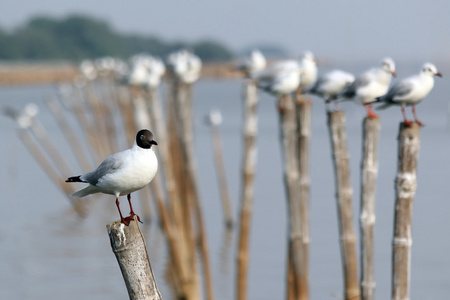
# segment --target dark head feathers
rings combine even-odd
[[[146,129],[143,129],[139,131],[136,136],[136,142],[139,147],[146,149],[150,149],[152,146],[153,145],[158,145],[156,141],[154,140],[153,139],[153,133]]]

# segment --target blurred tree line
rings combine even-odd
[[[211,40],[206,40],[190,44],[182,42],[169,43],[155,36],[146,36],[131,34],[120,34],[113,30],[108,23],[94,18],[78,15],[72,15],[60,20],[48,17],[36,17],[32,19],[24,26],[19,27],[9,33],[0,28],[0,60],[66,60],[77,61],[87,58],[96,58],[106,56],[112,56],[122,58],[127,58],[134,54],[141,52],[146,52],[156,56],[165,57],[168,53],[181,48],[187,48],[194,52],[204,61],[226,61],[234,58],[234,53],[221,43]]]

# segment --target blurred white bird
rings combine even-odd
[[[305,91],[312,87],[315,82],[316,82],[317,78],[317,73],[318,73],[316,61],[314,55],[311,51],[305,51],[300,61],[300,68],[302,73],[301,74],[300,83],[299,87],[301,91]]]
[[[256,73],[261,71],[265,68],[267,64],[266,59],[262,53],[258,50],[256,49],[251,51],[250,56],[247,57],[237,65],[236,69],[242,71],[247,76],[251,76]]]
[[[389,90],[387,94],[381,97],[377,98],[377,102],[385,103],[376,109],[384,109],[392,105],[401,105],[401,108],[405,125],[409,126],[413,123],[407,119],[405,111],[405,106],[412,106],[412,111],[415,122],[424,127],[424,124],[418,120],[415,109],[415,105],[419,103],[427,96],[434,86],[434,76],[442,77],[441,73],[437,69],[432,63],[425,63],[422,68],[420,73],[402,80],[397,83]]]
[[[202,66],[202,63],[199,57],[198,57],[187,50],[183,49],[176,52],[170,54],[167,59],[167,64],[176,78],[184,83],[191,84],[199,79]]]
[[[97,78],[97,72],[96,67],[93,61],[91,60],[85,59],[87,60],[84,60],[80,63],[79,68],[81,75],[83,78],[82,79],[86,80],[91,81]]]
[[[392,76],[396,76],[395,69],[395,62],[390,58],[384,58],[380,67],[371,69],[362,74],[349,86],[339,95],[339,98],[352,99],[356,102],[365,106],[369,118],[375,118],[378,116],[373,112],[371,103],[375,102],[377,98],[384,95],[388,90]]]
[[[166,70],[165,66],[162,60],[159,58],[152,57],[151,61],[149,62],[148,71],[146,82],[147,87],[152,88],[156,88],[160,85],[161,79],[164,74]]]
[[[257,73],[252,76],[257,82],[258,87],[270,93],[277,95],[277,96],[290,94],[298,89],[300,82],[301,69],[297,61],[293,60],[286,60],[278,62],[262,71]]]
[[[147,54],[142,53],[134,55],[130,59],[130,71],[128,75],[126,80],[129,85],[134,86],[142,86],[146,84],[148,76],[149,69],[151,62],[151,57]]]
[[[313,94],[324,98],[327,108],[330,102],[334,102],[336,107],[338,103],[334,100],[336,100],[338,95],[347,87],[354,82],[355,78],[353,74],[340,70],[333,70],[327,73],[326,73],[319,77],[319,78],[309,91],[307,89],[307,93]]]

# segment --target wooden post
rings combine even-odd
[[[299,197],[301,230],[302,256],[302,276],[300,279],[300,289],[302,299],[309,299],[309,245],[310,241],[309,234],[309,209],[310,185],[309,160],[311,133],[311,100],[300,94],[300,98],[297,98],[297,119],[298,127],[297,131],[298,135],[298,154],[299,182],[300,186]]]
[[[161,300],[163,299],[157,287],[148,256],[144,238],[138,224],[136,215],[127,227],[120,220],[106,225],[110,239],[112,251],[114,252],[120,268],[131,300]]]
[[[360,300],[360,295],[357,268],[356,241],[353,223],[352,201],[353,191],[351,185],[349,155],[347,145],[347,139],[345,129],[345,116],[343,111],[335,111],[333,112],[328,112],[328,124],[332,148],[337,194],[336,192],[338,213],[341,251],[343,261],[344,281],[345,288],[344,299]]]
[[[399,129],[398,144],[398,170],[396,180],[396,195],[394,225],[393,251],[392,264],[392,299],[397,300],[409,300],[410,296],[411,250],[412,241],[411,234],[413,202],[417,185],[417,181],[416,177],[419,151],[420,145],[420,128],[418,124],[414,123],[409,127],[402,122]]]
[[[226,172],[222,148],[222,142],[219,128],[220,122],[215,123],[213,114],[218,114],[220,117],[220,110],[215,112],[211,112],[209,117],[210,121],[210,131],[212,142],[216,170],[222,203],[222,206],[224,214],[225,223],[226,227],[231,229],[233,226],[233,217],[232,212],[231,203],[226,176]]]
[[[375,283],[374,264],[374,229],[376,217],[375,216],[375,203],[376,183],[378,171],[378,144],[380,128],[380,119],[376,118],[372,119],[366,116],[363,121],[363,132],[362,147],[363,152],[361,166],[361,194],[360,217],[361,245],[361,284],[361,296],[362,300],[374,300]]]
[[[291,271],[294,274],[289,274],[289,265],[287,269],[287,281],[288,285],[287,292],[287,296],[294,295],[296,299],[307,299],[308,295],[305,292],[302,281],[307,275],[304,268],[302,238],[302,229],[300,197],[299,168],[298,170],[298,149],[296,111],[293,99],[290,95],[283,95],[278,100],[278,107],[280,119],[280,138],[284,160],[284,178],[289,209],[288,261],[292,266]],[[292,280],[293,286],[289,284],[290,277]]]
[[[252,209],[252,203],[254,196],[254,180],[256,163],[257,151],[255,140],[256,140],[258,119],[257,116],[257,106],[258,102],[256,82],[252,80],[248,80],[245,87],[244,102],[244,125],[243,129],[244,143],[244,154],[242,164],[242,186],[241,190],[240,223],[240,227],[238,243],[237,264],[237,299],[242,300],[247,299],[249,254],[250,229]]]
[[[203,269],[206,295],[206,299],[210,300],[214,300],[213,283],[209,257],[209,252],[204,222],[202,214],[200,195],[198,188],[198,182],[194,151],[194,140],[192,106],[192,84],[179,83],[177,97],[175,101],[178,125],[177,130],[179,139],[181,143],[182,157],[183,160],[182,165],[184,173],[186,177],[184,180],[187,185],[187,198],[191,200],[188,204],[191,206],[184,210],[189,213],[191,208],[194,215],[194,219],[197,223],[198,233],[198,243],[200,247],[200,256],[203,261],[202,265]],[[195,249],[196,242],[192,240]]]

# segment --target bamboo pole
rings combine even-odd
[[[70,187],[70,186],[64,183],[65,179],[60,176],[51,163],[42,152],[37,144],[33,140],[32,135],[24,128],[20,128],[18,132],[20,139],[36,160],[40,164],[42,168],[52,181],[67,195],[75,191],[74,187]],[[67,196],[75,211],[80,217],[85,217],[87,212],[86,204],[80,199],[74,198]]]
[[[111,248],[115,255],[119,265],[131,300],[162,300],[162,297],[158,289],[148,256],[144,238],[138,224],[136,215],[127,227],[120,220],[106,225],[111,244]]]
[[[398,167],[396,181],[396,196],[394,225],[392,274],[392,299],[397,300],[409,300],[410,298],[411,249],[412,241],[411,233],[413,206],[414,197],[417,186],[417,180],[416,176],[417,172],[418,157],[420,145],[420,126],[415,122],[411,126],[407,126],[402,122],[399,127],[398,146]]]
[[[335,172],[337,205],[338,211],[339,226],[341,253],[343,261],[344,281],[345,290],[344,295],[344,299],[360,300],[360,294],[357,269],[356,241],[353,223],[352,201],[353,191],[351,185],[349,155],[347,145],[347,139],[345,129],[345,116],[343,111],[335,111],[333,112],[328,112],[328,126],[330,135],[333,157],[333,163]]]
[[[287,298],[295,294],[295,299],[307,299],[306,291],[302,285],[302,280],[308,274],[305,274],[303,257],[302,230],[300,195],[299,173],[298,164],[298,153],[297,126],[295,105],[293,99],[289,94],[278,98],[278,107],[280,119],[280,137],[284,162],[284,178],[288,203],[289,216],[288,259],[289,264],[292,264],[291,269],[292,274],[289,274],[290,267],[287,268]],[[294,283],[292,286],[290,282]]]
[[[178,91],[179,96],[176,100],[177,111],[179,124],[178,129],[179,138],[182,146],[183,166],[184,167],[189,190],[188,197],[191,196],[193,212],[194,212],[199,232],[200,253],[203,260],[203,270],[205,283],[206,297],[209,300],[213,300],[214,298],[211,269],[209,259],[209,252],[201,206],[200,195],[198,188],[198,183],[195,160],[194,150],[193,146],[194,142],[193,136],[192,95],[192,85],[181,84]]]
[[[249,254],[250,229],[252,210],[252,203],[254,196],[254,180],[257,155],[256,138],[258,126],[257,106],[258,102],[256,82],[252,80],[247,80],[244,93],[244,124],[243,128],[244,150],[242,165],[242,181],[241,196],[240,217],[239,222],[240,226],[238,243],[237,264],[237,299],[242,300],[247,299]]]
[[[309,167],[310,139],[311,141],[311,100],[300,94],[296,104],[297,104],[298,142],[298,157],[299,179],[300,189],[299,194],[301,231],[302,255],[302,259],[303,275],[300,280],[301,299],[309,299],[309,246],[310,242],[309,223],[310,178]]]
[[[219,188],[221,197],[225,223],[226,227],[231,229],[233,226],[233,218],[231,206],[231,203],[226,176],[226,172],[222,148],[222,142],[220,133],[219,126],[222,121],[222,119],[220,111],[211,111],[208,117],[208,126],[209,124],[213,149],[214,159]]]
[[[360,278],[361,290],[361,296],[362,300],[374,300],[375,285],[374,262],[374,229],[376,217],[375,214],[375,203],[376,183],[378,171],[378,144],[380,128],[380,119],[366,117],[363,121],[363,135],[362,144],[363,152],[361,166],[361,194],[360,217],[361,245],[361,274]]]
[[[52,114],[55,118],[64,134],[64,136],[70,145],[73,152],[84,172],[90,171],[93,167],[87,158],[88,156],[83,149],[80,141],[74,131],[65,117],[60,103],[55,99],[49,96],[45,101]]]
[[[162,174],[164,175],[165,186],[167,191],[167,195],[169,200],[173,215],[177,219],[173,220],[176,222],[180,220],[177,216],[182,215],[179,211],[179,195],[177,189],[177,185],[175,181],[174,171],[172,163],[172,159],[170,159],[170,149],[169,151],[170,142],[164,122],[163,117],[163,113],[159,101],[158,93],[156,89],[149,89],[146,94],[147,102],[147,109],[150,115],[151,127],[154,128],[159,140],[167,142],[159,143],[157,151],[162,162],[161,166],[163,170]],[[178,214],[174,213],[174,209],[178,209]]]

